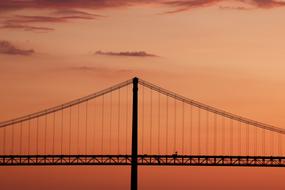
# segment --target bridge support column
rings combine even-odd
[[[133,95],[132,114],[132,152],[131,171],[131,190],[137,190],[138,186],[138,167],[137,163],[138,153],[138,78],[134,77],[136,78],[133,78]]]

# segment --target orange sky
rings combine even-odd
[[[225,1],[217,0],[171,1],[159,0],[155,1],[117,0],[77,0],[70,3],[63,1],[54,2],[45,0],[40,3],[36,0],[15,2],[4,0],[0,0],[0,84],[1,90],[0,107],[0,120],[2,121],[50,107],[91,93],[136,76],[193,99],[266,123],[285,128],[284,106],[285,60],[285,27],[284,23],[285,13],[285,1],[271,0]],[[280,169],[206,168],[140,168],[140,181],[142,189],[174,188],[184,189],[284,189],[285,185],[281,181],[284,172]],[[79,189],[112,188],[123,189],[129,185],[129,169],[121,167],[117,168],[89,167],[77,168],[73,167],[63,168],[17,168],[0,168],[0,181],[3,189],[15,189],[20,185],[25,189]],[[121,52],[129,52],[132,56],[116,55]],[[135,52],[143,51],[147,54],[136,56]],[[107,181],[110,175],[115,179],[111,184]],[[100,50],[105,55],[95,54]]]

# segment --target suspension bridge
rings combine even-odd
[[[131,189],[137,189],[137,176],[138,166],[222,166],[285,167],[284,146],[284,129],[256,121],[227,112],[184,97],[138,78],[134,78],[93,94],[78,99],[52,108],[0,123],[0,166],[42,166],[71,165],[122,165],[131,166]]]

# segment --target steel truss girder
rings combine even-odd
[[[197,156],[193,155],[138,155],[138,165],[151,166],[228,166],[251,167],[285,167],[285,157],[255,156],[205,156],[201,155]],[[131,155],[4,155],[0,156],[0,166],[37,166],[76,165],[131,165]]]

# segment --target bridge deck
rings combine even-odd
[[[285,167],[285,157],[253,156],[205,156],[201,155],[197,156],[193,155],[138,155],[138,165],[165,166],[229,166],[252,167]],[[126,165],[124,166],[131,165],[131,155],[7,155],[3,156],[3,154],[0,158],[0,166],[32,166],[69,165]]]

